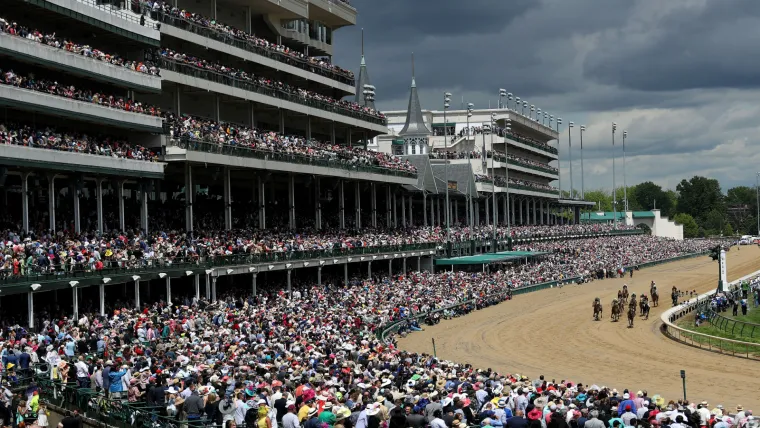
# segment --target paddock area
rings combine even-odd
[[[534,379],[542,374],[548,379],[563,380],[614,387],[621,391],[625,388],[636,390],[647,389],[650,396],[660,393],[666,400],[683,398],[680,370],[686,370],[686,392],[689,399],[708,400],[711,406],[721,404],[731,409],[740,404],[757,412],[760,408],[756,385],[750,380],[760,378],[760,363],[698,349],[671,340],[660,332],[660,314],[671,306],[670,291],[673,286],[683,290],[709,291],[717,286],[718,262],[704,256],[635,271],[633,277],[602,280],[580,285],[571,285],[516,296],[513,300],[475,312],[469,315],[430,326],[399,340],[400,349],[416,352],[432,353],[431,339],[435,338],[438,357],[502,372],[522,374]],[[625,283],[636,296],[648,293],[651,280],[656,282],[660,296],[660,307],[652,308],[648,321],[637,316],[634,327],[630,330],[624,317],[618,322],[610,322],[610,303]],[[760,269],[760,247],[745,246],[740,249],[734,247],[727,253],[728,279],[734,280]],[[604,307],[603,321],[594,321],[592,304],[595,297],[600,297]]]

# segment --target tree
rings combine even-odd
[[[587,201],[594,202],[600,204],[593,208],[592,211],[612,211],[611,195],[609,191],[601,189],[586,191],[585,194],[585,200]]]
[[[757,203],[756,188],[745,186],[738,186],[728,190],[726,197],[727,213],[727,219],[732,225],[734,229],[743,233],[757,233],[756,221]]]
[[[643,210],[651,210],[655,208],[659,209],[663,213],[669,213],[672,209],[672,202],[667,193],[662,188],[662,187],[650,181],[638,184],[635,189],[636,198]]]
[[[669,217],[673,217],[678,211],[678,195],[673,189],[668,189],[666,192],[668,200],[670,201],[670,208],[668,211],[662,210],[662,215]]]
[[[683,232],[685,238],[694,238],[699,236],[699,227],[694,219],[691,215],[684,213],[680,213],[675,215],[673,219],[676,223],[683,226]]]
[[[732,223],[726,223],[726,225],[723,232],[724,236],[733,236],[735,233],[731,224]]]
[[[705,219],[708,213],[715,211],[725,213],[724,195],[721,192],[720,184],[717,180],[699,176],[695,176],[688,180],[683,179],[676,189],[678,192],[678,212],[689,214],[701,224]]]

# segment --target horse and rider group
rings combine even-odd
[[[651,306],[659,306],[659,297],[656,285],[653,280],[650,286],[651,305],[649,296],[645,294],[641,295],[638,301],[635,293],[630,293],[627,284],[624,284],[622,290],[618,290],[618,296],[612,300],[611,307],[611,320],[616,323],[627,308],[627,313],[628,327],[633,328],[634,322],[637,312],[637,305],[639,316],[648,319]],[[603,311],[603,306],[599,297],[594,300],[593,306],[594,314],[594,320],[598,321],[602,319]]]

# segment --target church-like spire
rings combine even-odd
[[[399,133],[400,136],[429,136],[431,133],[427,126],[425,125],[422,113],[421,105],[419,99],[415,78],[414,60],[414,56],[412,53],[412,78],[409,101],[406,120],[404,127]]]
[[[369,75],[367,70],[364,52],[364,33],[362,28],[361,37],[361,60],[358,78],[356,81],[356,89],[355,102],[360,105],[375,109],[374,97],[375,95],[374,86],[371,85]]]

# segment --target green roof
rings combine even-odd
[[[635,218],[654,218],[655,216],[653,212],[651,211],[634,211],[632,214],[634,219]]]
[[[501,262],[546,254],[546,252],[516,251],[504,251],[506,252],[491,253],[487,253],[476,255],[451,258],[435,259],[435,265],[465,265],[486,264],[496,262]]]
[[[581,213],[581,220],[594,221],[612,221],[615,217],[613,212],[593,212],[589,213]],[[617,212],[617,219],[623,219],[625,215],[623,212]]]

